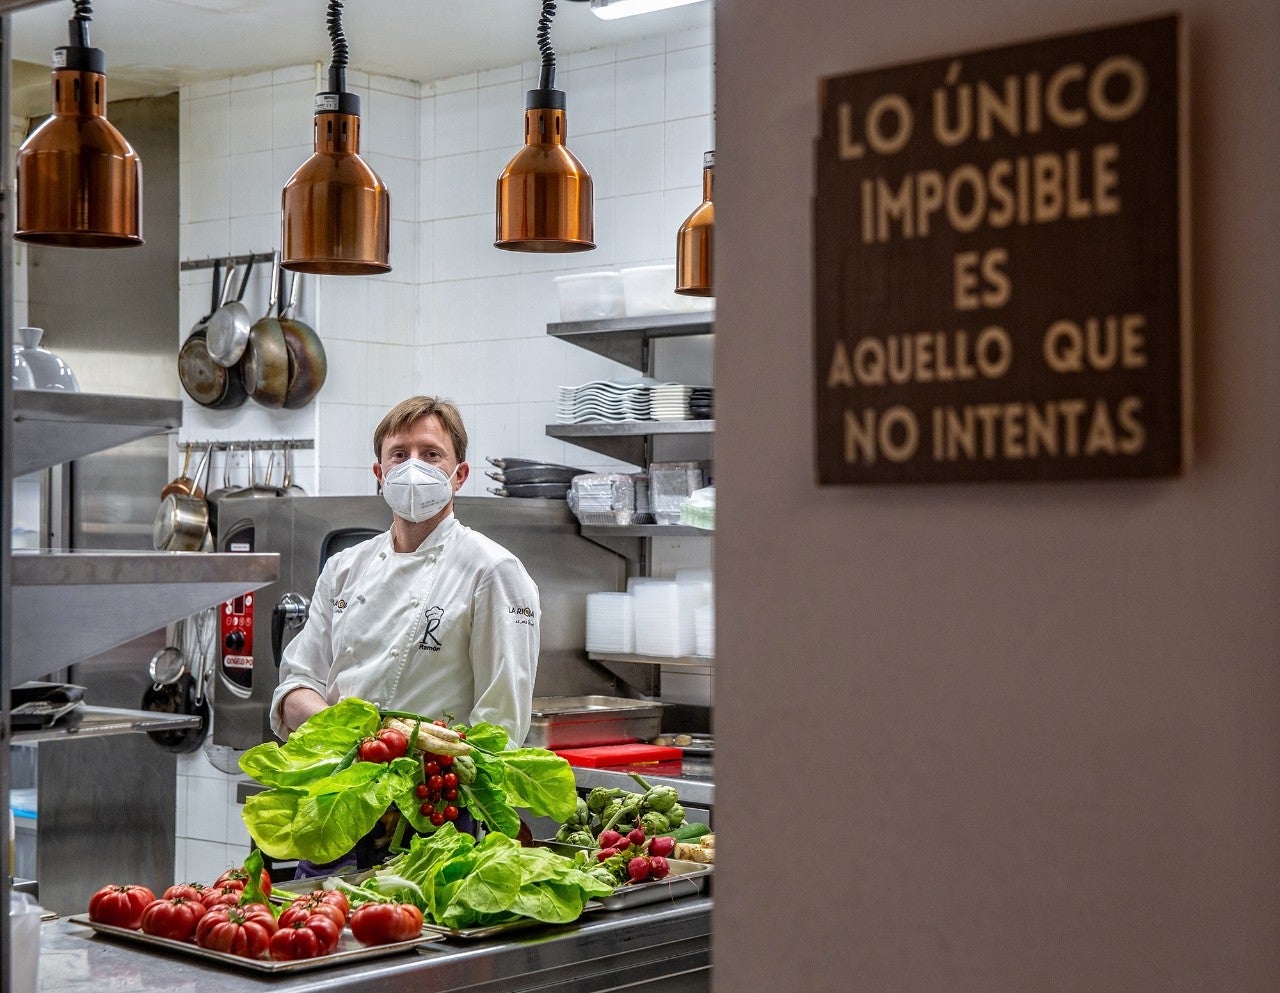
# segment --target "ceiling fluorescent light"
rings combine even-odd
[[[703,1],[701,0],[591,0],[591,11],[601,19],[610,20],[668,9]]]

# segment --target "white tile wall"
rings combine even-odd
[[[370,437],[378,418],[396,401],[416,392],[446,395],[462,407],[470,432],[472,473],[463,493],[487,495],[486,456],[524,456],[604,470],[617,463],[544,434],[554,419],[555,388],[627,372],[613,362],[545,335],[545,325],[559,318],[553,275],[674,260],[675,229],[699,201],[702,152],[713,147],[711,35],[709,29],[561,56],[556,84],[567,92],[569,146],[593,175],[597,250],[576,255],[524,255],[494,250],[493,190],[496,177],[522,141],[524,91],[537,83],[535,61],[421,84],[349,71],[347,84],[362,97],[361,153],[389,186],[392,202],[392,273],[372,278],[305,277],[300,314],[321,333],[329,361],[329,378],[318,400],[304,411],[271,411],[251,403],[233,411],[208,411],[185,398],[182,439],[313,437],[316,449],[297,452],[294,477],[313,495],[373,494]],[[315,67],[308,65],[192,85],[181,92],[181,253],[185,260],[271,250],[279,246],[279,191],[311,152],[313,96],[320,84]],[[207,881],[244,858],[248,842],[234,794],[238,777],[223,774],[199,752],[180,758],[175,878]],[[188,270],[180,278],[182,328],[188,328],[209,309],[210,271]],[[265,311],[269,284],[265,270],[254,275],[245,297],[251,312]],[[694,677],[679,693],[707,698],[709,677]],[[244,473],[245,455],[236,453],[233,472]]]

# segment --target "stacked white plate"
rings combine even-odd
[[[658,384],[651,389],[651,413],[654,419],[661,421],[675,421],[692,419],[689,407],[689,401],[694,388],[677,384]]]
[[[624,383],[612,380],[596,380],[574,387],[561,386],[557,388],[557,417],[560,423],[613,422],[651,419],[651,387],[655,381],[647,379],[637,382]]]
[[[690,655],[695,647],[693,609],[691,597],[681,595],[681,585],[673,581],[654,581],[645,583],[637,583],[633,588],[635,632],[635,651],[640,654],[661,657],[677,657]]]
[[[587,595],[586,647],[589,652],[612,653],[632,653],[634,649],[634,599],[629,593],[613,592],[600,592]]]

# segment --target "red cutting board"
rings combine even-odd
[[[628,744],[589,746],[555,750],[556,754],[566,759],[571,766],[592,767],[602,767],[661,762],[682,759],[683,751],[679,747],[660,746],[639,742]]]

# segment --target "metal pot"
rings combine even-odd
[[[262,483],[257,482],[256,465],[256,447],[251,442],[248,446],[249,480],[249,485],[226,494],[231,497],[251,497],[256,498],[285,496],[285,489],[271,485],[270,480],[273,471],[275,455],[273,450],[269,459],[265,477]]]
[[[146,732],[153,741],[163,749],[180,754],[193,752],[201,746],[208,731],[210,720],[210,711],[207,699],[197,699],[196,681],[190,673],[184,673],[176,682],[166,685],[153,685],[144,693],[140,709],[152,712],[200,716],[198,727]]]
[[[289,375],[284,408],[299,409],[307,405],[317,396],[327,377],[327,357],[321,340],[312,328],[296,316],[300,295],[301,274],[294,272],[291,279],[289,299],[281,314],[279,321],[289,355]]]
[[[163,498],[153,523],[153,545],[157,550],[190,552],[204,550],[209,537],[209,506],[203,496],[198,497],[188,494],[172,493]],[[207,452],[201,468],[207,471],[208,457]]]
[[[305,489],[293,482],[293,464],[292,447],[286,442],[284,448],[283,458],[284,462],[284,474],[281,486],[286,496],[305,496]]]
[[[289,352],[279,318],[276,316],[278,255],[274,268],[268,312],[251,326],[246,347],[239,366],[248,395],[265,407],[279,409],[285,405],[289,379]]]

